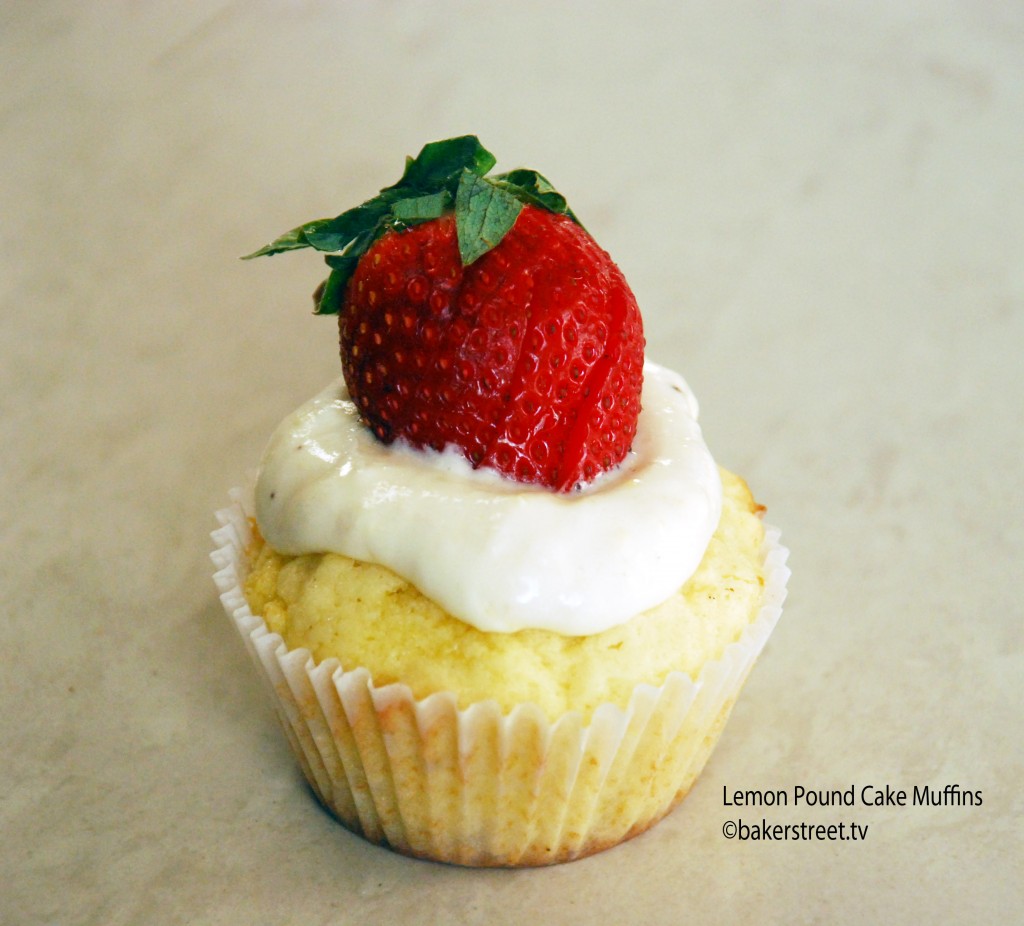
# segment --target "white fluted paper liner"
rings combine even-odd
[[[248,607],[241,589],[248,572],[245,552],[251,540],[246,492],[233,490],[231,507],[216,513],[221,527],[213,533],[215,578],[224,605],[268,685],[286,733],[308,781],[321,801],[346,827],[370,840],[409,855],[472,866],[533,866],[570,860],[610,847],[648,828],[685,796],[710,755],[746,677],[779,618],[790,572],[778,531],[767,527],[764,546],[766,585],[762,611],[720,659],[705,666],[696,680],[673,672],[662,686],[638,685],[626,710],[608,703],[598,708],[587,725],[575,711],[551,723],[535,705],[523,704],[504,716],[495,702],[481,702],[459,711],[453,693],[438,693],[418,701],[404,684],[375,687],[366,669],[345,670],[334,658],[316,665],[307,649],[290,650]]]

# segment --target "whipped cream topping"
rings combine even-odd
[[[458,619],[490,633],[540,628],[566,635],[593,635],[625,621],[671,596],[697,568],[721,514],[722,493],[718,470],[701,436],[696,399],[679,375],[649,361],[645,364],[642,410],[632,450],[622,465],[577,493],[565,494],[517,483],[486,469],[475,470],[456,449],[441,453],[414,449],[400,442],[382,445],[362,423],[341,379],[288,416],[275,431],[265,453],[256,488],[256,518],[265,540],[279,552],[291,555],[330,551],[389,567]]]

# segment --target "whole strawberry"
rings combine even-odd
[[[630,449],[640,409],[644,340],[638,305],[620,271],[577,221],[563,199],[540,174],[526,169],[486,178],[495,160],[472,135],[426,145],[396,184],[342,216],[301,225],[249,257],[308,247],[327,252],[331,274],[318,292],[317,313],[339,315],[342,368],[348,389],[368,427],[386,444],[400,437],[418,447],[458,446],[474,466],[488,466],[516,480],[568,492],[618,465]]]

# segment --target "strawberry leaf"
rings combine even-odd
[[[346,286],[359,258],[348,258],[342,257],[334,259],[347,262],[343,265],[334,267],[322,287],[319,300],[314,310],[314,314],[321,315],[337,315],[341,310]]]
[[[303,224],[279,237],[269,244],[242,258],[247,259],[281,253],[286,251],[309,247],[326,252],[341,251],[358,235],[374,228],[389,211],[389,206],[377,197],[332,219],[323,219]]]
[[[451,207],[452,201],[451,195],[446,189],[438,192],[408,199],[402,199],[395,202],[391,208],[391,213],[396,220],[407,225],[427,221],[441,216]]]
[[[514,224],[523,206],[523,202],[506,190],[465,169],[461,176],[455,198],[456,229],[461,260],[464,266],[468,266],[499,243]]]
[[[429,193],[448,186],[450,181],[456,180],[463,170],[468,170],[479,176],[485,175],[496,163],[494,156],[483,147],[476,136],[468,135],[426,144],[415,159],[407,159],[405,171],[398,183],[381,191],[384,195],[393,190],[414,190],[418,192]]]
[[[306,243],[317,250],[325,252],[343,251],[354,238],[375,228],[388,213],[389,205],[376,197],[330,220],[324,220],[306,228],[304,236]]]
[[[556,190],[547,178],[535,170],[520,168],[491,178],[494,183],[505,188],[524,201],[558,214],[566,214],[578,224],[581,224],[569,208],[565,197]]]
[[[280,236],[270,243],[256,251],[244,256],[243,260],[280,253],[286,251],[303,248],[310,246],[305,237],[306,230],[329,220],[320,220],[319,222],[307,223]]]

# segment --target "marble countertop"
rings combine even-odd
[[[3,599],[0,734],[0,922],[13,924],[678,923],[1004,923],[1022,919],[1022,611],[1019,598],[1024,400],[1024,14],[1011,3],[621,3],[210,2],[178,4],[55,2],[6,5],[0,31],[0,230],[0,458],[8,495],[0,533]],[[645,836],[588,860],[538,871],[475,871],[412,861],[365,844],[328,819],[304,785],[210,580],[208,534],[228,489],[253,468],[273,424],[338,373],[334,326],[308,312],[323,264],[305,255],[244,264],[236,258],[304,219],[341,210],[396,179],[403,158],[429,140],[474,131],[507,167],[536,166],[553,179],[628,276],[644,311],[650,356],[683,372],[701,401],[704,432],[718,460],[746,477],[792,550],[788,607],[700,781],[681,808]],[[723,824],[738,820],[867,826],[859,842],[727,840]],[[730,808],[724,790],[857,789],[855,807]],[[864,787],[893,793],[954,785],[976,798],[974,805],[867,804]]]

